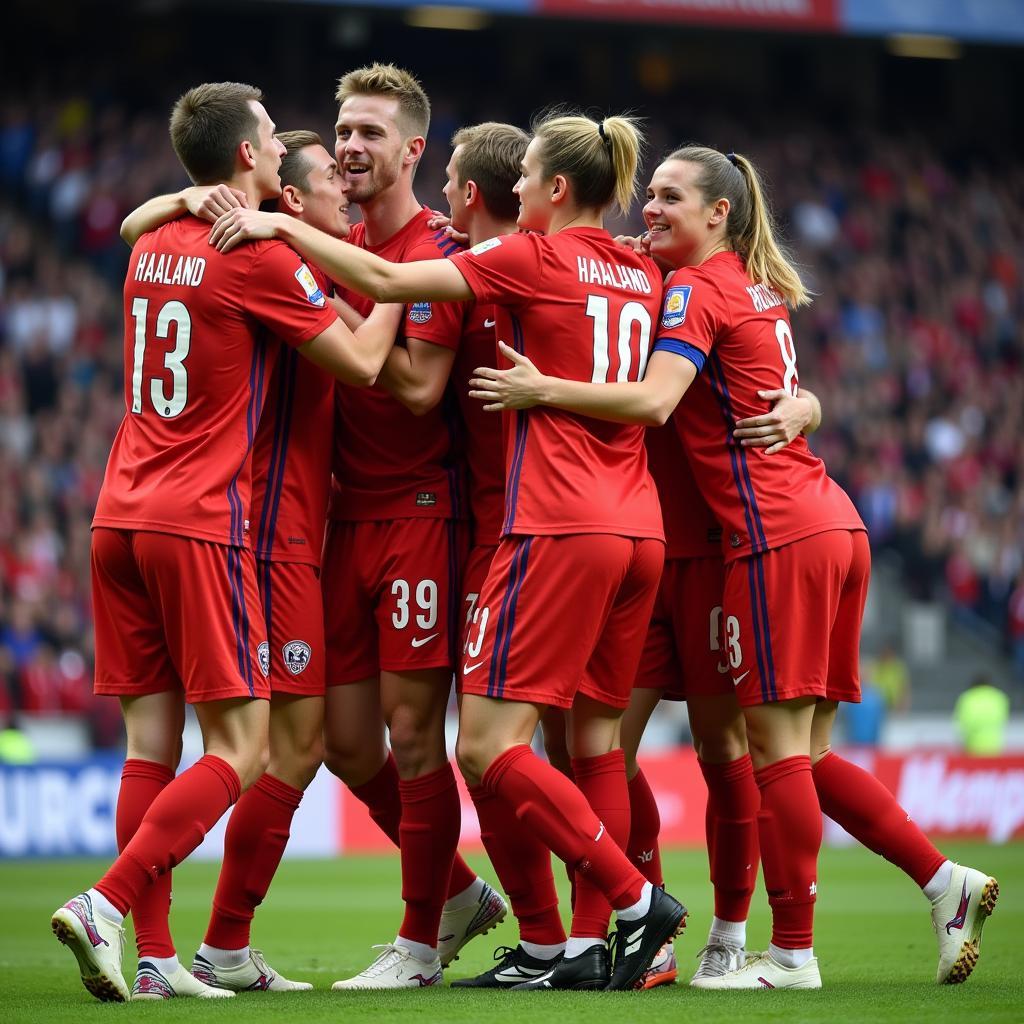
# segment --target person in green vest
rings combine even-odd
[[[979,675],[959,697],[954,708],[954,721],[957,726],[965,752],[973,756],[994,756],[1002,753],[1005,743],[1005,730],[1009,714],[1009,698],[1005,692],[992,684],[986,675]]]
[[[0,764],[11,765],[24,765],[33,763],[35,759],[35,751],[31,740],[20,730],[12,724],[0,729]]]

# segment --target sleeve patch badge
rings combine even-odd
[[[295,273],[295,277],[303,289],[310,303],[318,307],[323,307],[327,299],[307,265],[303,263]]]
[[[502,245],[500,237],[493,237],[472,247],[470,251],[475,255],[481,255],[492,249]]]
[[[669,288],[664,303],[662,321],[662,327],[669,330],[681,326],[685,321],[686,313],[693,286],[689,285],[682,285]]]
[[[408,313],[408,320],[415,324],[425,324],[431,319],[432,313],[432,307],[430,302],[415,302],[409,306]]]

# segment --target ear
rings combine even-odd
[[[565,201],[569,193],[568,179],[563,175],[557,174],[552,178],[551,195],[551,203],[556,204]]]
[[[481,201],[481,196],[480,191],[477,185],[472,179],[463,184],[466,208],[470,208]]]
[[[406,140],[406,151],[403,160],[403,164],[414,164],[419,161],[425,147],[425,139],[419,135]]]
[[[282,212],[289,212],[295,215],[301,214],[304,208],[302,200],[301,193],[292,185],[285,185],[278,201],[278,206]]]
[[[253,144],[250,140],[244,139],[240,143],[236,155],[236,159],[240,164],[243,170],[247,171],[252,169],[255,165],[256,159],[255,154],[256,150]]]
[[[712,209],[708,224],[713,227],[723,224],[727,219],[731,206],[730,201],[724,197],[717,200]]]

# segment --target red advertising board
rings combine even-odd
[[[839,26],[839,0],[538,0],[536,11],[548,14],[584,18],[622,19],[634,21],[686,22],[736,27],[799,30],[837,30]]]
[[[1024,755],[993,758],[972,758],[940,751],[924,751],[897,755],[858,750],[844,752],[878,777],[895,794],[912,818],[933,838],[976,838],[998,843],[1024,838]],[[680,749],[641,759],[659,807],[662,823],[661,841],[666,846],[703,846],[706,790],[693,750]],[[390,849],[388,842],[369,818],[365,808],[343,787],[338,787],[342,804],[339,819],[338,849],[347,852],[375,852]],[[479,826],[471,800],[459,779],[463,815],[462,849],[480,849]]]

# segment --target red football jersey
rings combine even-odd
[[[617,245],[605,230],[573,227],[545,237],[523,234],[498,237],[452,257],[480,302],[495,302],[498,337],[533,360],[541,372],[563,378],[600,382],[639,379],[645,370],[660,305],[660,274],[651,260]],[[641,427],[605,422],[543,406],[514,412],[512,428],[506,431],[506,490],[503,534],[547,535],[597,533],[663,539],[660,506],[647,466]]]
[[[495,366],[497,357],[496,312],[494,306],[470,304],[461,344],[452,370],[451,383],[461,410],[465,429],[463,447],[467,464],[471,514],[473,522],[473,545],[495,547],[499,542],[504,514],[505,481],[502,415],[483,411],[484,403],[468,396],[469,380],[477,367]]]
[[[648,465],[660,498],[666,542],[665,559],[714,557],[721,554],[722,530],[699,490],[674,424],[670,423],[658,428],[648,428],[645,437]]]
[[[723,527],[723,550],[727,561],[780,546],[831,529],[865,529],[849,497],[827,474],[823,462],[811,452],[804,437],[799,437],[779,453],[768,456],[762,448],[745,448],[734,442],[732,432],[736,420],[765,413],[769,407],[756,391],[783,388],[795,395],[799,385],[795,350],[788,312],[782,298],[770,287],[752,282],[738,253],[723,251],[701,265],[677,270],[666,283],[664,308],[655,348],[669,350],[706,364],[675,412],[674,419],[703,495]]]
[[[422,416],[416,416],[381,386],[357,388],[338,383],[336,387],[336,423],[333,466],[334,486],[331,503],[331,518],[343,520],[382,520],[415,517],[440,518],[464,516],[461,477],[454,456],[459,424],[456,406],[448,394],[434,409]],[[429,229],[426,222],[435,214],[425,207],[398,232],[379,246],[365,245],[365,224],[355,224],[348,241],[395,263],[446,257],[462,248],[442,232]],[[397,344],[411,337],[457,350],[467,310],[465,304],[418,302],[408,305]],[[372,301],[349,291],[345,297],[358,312],[366,316],[373,308]]]
[[[283,350],[272,377],[253,449],[252,522],[256,557],[267,561],[304,563],[320,567],[330,489],[335,377],[292,349]],[[330,281],[316,265],[308,264],[320,290],[328,297],[334,289]]]
[[[291,248],[279,241],[250,242],[223,255],[208,244],[210,225],[188,215],[142,236],[134,246],[124,289],[126,414],[112,446],[93,525],[171,533],[232,545],[247,545],[251,490],[252,447],[279,338],[296,347],[329,328],[337,317],[307,266]]]

